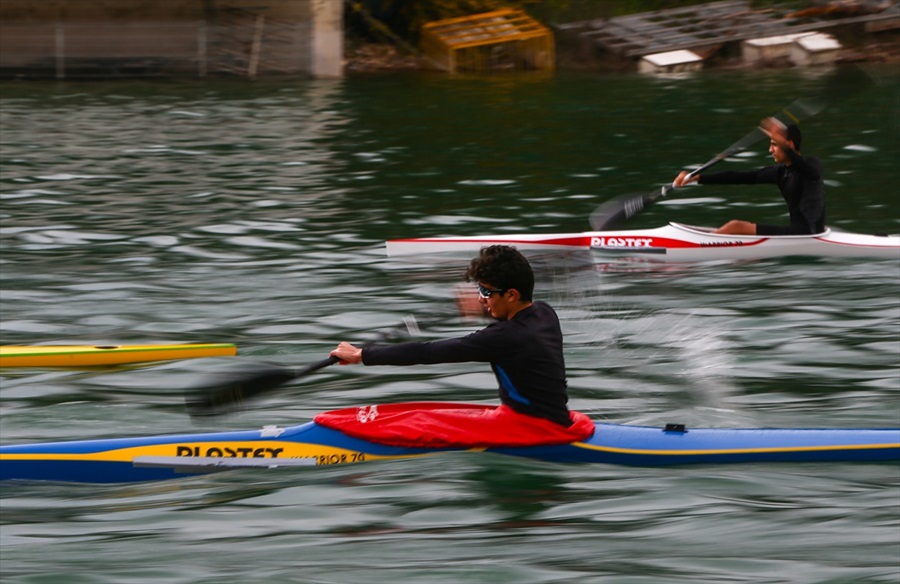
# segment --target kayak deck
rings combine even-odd
[[[69,367],[102,366],[146,362],[235,355],[237,351],[236,345],[228,343],[212,344],[127,345],[105,345],[99,346],[73,345],[17,346],[12,345],[0,346],[0,367]]]
[[[347,436],[341,432],[311,422],[287,428],[267,427],[260,430],[111,439],[0,446],[0,480],[56,481],[98,483],[112,483],[163,480],[237,468],[274,468],[286,466],[329,465],[415,457],[453,451],[488,452],[560,463],[596,463],[638,466],[660,466],[686,464],[718,464],[760,462],[863,462],[900,460],[900,429],[737,429],[629,426],[597,423],[594,435],[585,441],[562,445],[477,449],[455,448],[416,448],[384,445]]]

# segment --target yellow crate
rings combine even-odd
[[[429,57],[428,61],[451,73],[460,71],[475,72],[487,72],[505,70],[552,70],[555,66],[555,49],[552,31],[519,10],[505,9],[475,15],[432,22],[422,26],[422,50]]]

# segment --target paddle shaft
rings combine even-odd
[[[293,378],[295,379],[309,374],[339,362],[338,358],[330,355],[329,357],[308,365],[300,369],[295,370]]]

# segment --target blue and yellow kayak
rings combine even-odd
[[[390,446],[356,438],[312,422],[290,427],[268,426],[258,430],[154,436],[0,446],[0,480],[49,481],[96,483],[115,483],[164,480],[218,471],[243,468],[268,469],[280,467],[333,465],[410,458],[452,451],[487,452],[560,463],[593,463],[644,466],[746,463],[900,461],[900,428],[880,429],[762,429],[686,428],[680,425],[653,427],[597,423],[594,435],[584,441],[561,445],[478,449],[450,448],[422,448]]]
[[[75,345],[17,346],[10,345],[0,346],[0,367],[74,367],[103,366],[158,361],[235,355],[237,351],[235,344],[219,343],[215,344],[124,345],[107,345],[103,346]]]

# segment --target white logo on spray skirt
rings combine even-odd
[[[370,406],[360,406],[357,410],[357,420],[361,423],[365,423],[374,421],[378,416],[377,405],[372,405]]]

